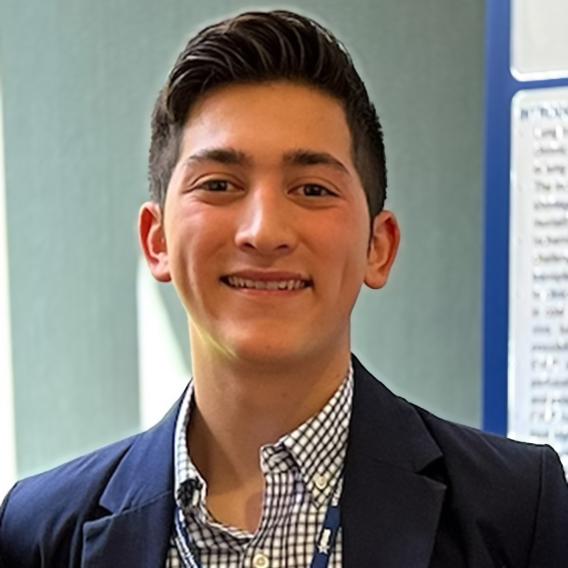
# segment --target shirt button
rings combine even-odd
[[[253,564],[255,568],[269,568],[269,562],[268,558],[264,553],[260,552],[256,553],[253,559]]]
[[[325,489],[328,485],[329,477],[327,474],[317,474],[315,477],[315,484],[318,489],[321,490]]]

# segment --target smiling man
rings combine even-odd
[[[161,282],[172,282],[188,316],[194,374],[185,393],[163,421],[151,430],[16,485],[4,503],[0,528],[0,555],[5,566],[99,566],[296,568],[317,567],[411,567],[562,566],[568,564],[568,494],[558,456],[549,448],[515,443],[445,421],[393,395],[351,355],[350,316],[362,284],[377,290],[386,284],[399,244],[399,229],[394,215],[383,208],[387,184],[380,122],[347,52],[329,32],[313,21],[289,12],[247,13],[205,29],[190,41],[177,60],[154,109],[150,155],[151,200],[142,206],[139,223],[141,244],[151,272]]]

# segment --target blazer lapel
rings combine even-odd
[[[83,554],[81,566],[85,568],[116,566],[130,566],[151,567],[164,566],[171,534],[174,513],[173,478],[173,443],[175,424],[181,398],[161,422],[149,430],[134,438],[134,442],[112,475],[99,501],[103,515],[96,520],[85,523],[83,527]]]
[[[405,565],[420,568],[428,566],[433,548],[446,485],[426,475],[442,457],[442,453],[412,406],[394,395],[366,371],[354,357],[355,386],[350,434],[341,507],[343,537],[343,563],[346,568],[362,568],[380,565],[385,568],[398,568]]]
[[[167,492],[152,502],[138,508],[130,509],[121,513],[107,516],[85,524],[83,528],[83,549],[82,568],[105,568],[111,566],[130,566],[154,568],[164,566],[171,534],[173,514],[173,504],[172,492]]]

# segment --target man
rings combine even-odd
[[[163,421],[151,430],[16,485],[4,503],[0,525],[0,552],[4,566],[59,566],[352,567],[562,566],[568,564],[568,494],[559,460],[550,448],[515,443],[441,420],[393,395],[350,356],[350,315],[362,283],[376,289],[385,286],[400,240],[395,215],[383,209],[386,181],[382,135],[377,115],[347,53],[328,31],[309,19],[285,11],[244,14],[201,31],[181,53],[157,102],[153,116],[150,170],[152,199],[140,211],[140,241],[151,272],[160,282],[172,281],[188,315],[194,376],[185,394]]]

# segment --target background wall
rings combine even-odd
[[[253,7],[250,2],[219,0],[185,2],[181,0],[151,1],[0,0],[0,70],[3,105],[5,172],[17,472],[24,476],[140,428],[138,326],[136,275],[138,256],[135,229],[138,206],[146,197],[146,159],[151,105],[175,57],[191,33],[218,18]],[[480,419],[480,342],[482,198],[483,3],[479,1],[357,0],[356,5],[337,0],[303,0],[301,10],[329,25],[351,50],[384,122],[390,180],[388,206],[397,213],[403,229],[402,250],[390,285],[382,292],[363,292],[354,316],[354,351],[395,391],[449,418],[478,426]],[[185,323],[170,290],[160,290],[181,350],[186,350]],[[254,8],[300,8],[292,2],[254,4]]]

